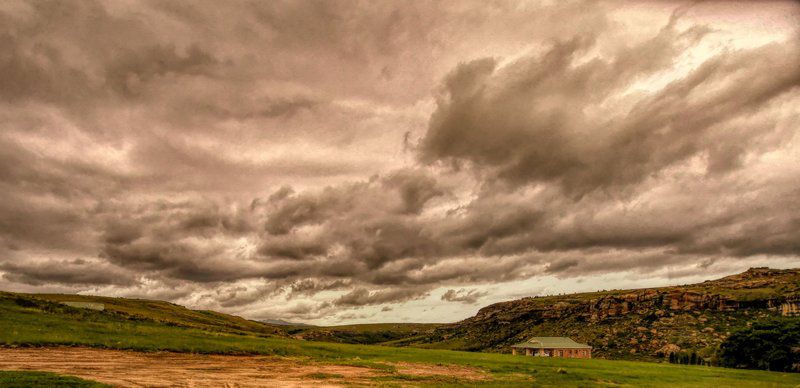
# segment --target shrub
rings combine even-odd
[[[37,307],[37,304],[33,301],[32,300],[20,297],[15,297],[14,301],[17,305],[26,308],[32,308]]]

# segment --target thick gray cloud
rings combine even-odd
[[[134,274],[120,269],[106,263],[89,262],[81,259],[67,261],[65,260],[57,261],[51,260],[39,262],[17,264],[0,262],[0,270],[7,273],[3,276],[9,281],[22,283],[37,286],[53,283],[58,283],[70,285],[133,285],[137,280]]]
[[[401,288],[396,289],[380,290],[372,292],[364,288],[357,288],[352,291],[334,300],[333,304],[337,306],[359,306],[380,304],[401,302],[409,300],[421,298],[427,295],[426,290],[418,288],[405,289]]]
[[[336,247],[342,251],[346,258],[357,261],[368,269],[377,269],[386,263],[397,259],[430,255],[436,253],[436,243],[427,236],[419,219],[419,214],[426,203],[445,194],[434,179],[418,171],[400,170],[382,178],[375,177],[369,181],[340,187],[331,187],[317,193],[307,193],[296,195],[284,195],[284,188],[272,195],[272,200],[266,205],[269,209],[265,229],[267,233],[262,240],[261,253],[299,259],[324,256]],[[360,267],[351,267],[355,271]]]
[[[682,32],[675,27],[677,14],[654,38],[615,51],[609,59],[585,57],[595,46],[594,37],[579,37],[554,42],[545,52],[520,58],[502,67],[492,58],[475,60],[461,65],[446,78],[442,95],[421,146],[422,160],[429,161],[471,162],[478,170],[514,184],[551,183],[561,186],[567,195],[580,196],[595,190],[614,190],[618,187],[638,184],[672,166],[697,156],[705,157],[708,173],[724,173],[741,166],[742,160],[748,152],[765,152],[775,146],[774,132],[778,130],[778,117],[770,117],[746,130],[737,129],[737,119],[748,116],[774,103],[800,86],[800,49],[795,42],[775,43],[753,49],[723,52],[708,59],[691,71],[652,94],[641,96],[626,106],[610,110],[602,105],[625,94],[633,83],[674,66],[677,56],[710,32],[708,28],[695,27]]]
[[[484,296],[488,295],[488,291],[480,291],[475,289],[471,289],[467,290],[462,288],[458,290],[453,289],[449,289],[441,296],[441,300],[451,302],[459,302],[467,304],[473,304],[477,303],[480,298]]]
[[[578,1],[356,3],[335,1],[195,3],[15,2],[0,3],[0,286],[11,290],[77,292],[164,299],[256,317],[317,320],[376,319],[381,313],[402,314],[403,306],[435,302],[469,311],[471,305],[498,296],[491,284],[551,276],[569,278],[613,273],[660,274],[721,273],[754,263],[787,263],[800,256],[800,217],[788,210],[799,206],[800,49],[796,27],[800,9],[791,2],[741,9],[720,4],[634,3],[622,8],[613,3]]]

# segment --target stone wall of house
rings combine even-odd
[[[539,356],[545,356],[544,353],[546,353],[548,357],[575,358],[591,358],[591,349],[522,349],[512,348],[512,355]]]

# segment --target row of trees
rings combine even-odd
[[[696,352],[682,351],[669,354],[669,363],[692,365],[709,365],[735,368],[758,369],[773,371],[800,372],[800,318],[776,318],[761,322],[755,322],[749,327],[735,332],[722,343],[714,355],[707,358],[700,356]]]
[[[711,362],[706,360],[702,357],[698,356],[696,352],[674,352],[669,354],[669,362],[674,364],[695,365],[711,365]]]

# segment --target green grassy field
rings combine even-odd
[[[366,366],[391,371],[395,362],[412,362],[438,364],[453,364],[474,367],[489,372],[493,379],[480,383],[487,385],[510,385],[531,384],[573,386],[694,386],[747,387],[800,386],[800,374],[791,374],[692,366],[620,361],[535,358],[500,354],[341,344],[252,335],[239,335],[226,332],[176,326],[120,314],[73,308],[37,299],[5,294],[0,296],[0,346],[44,346],[63,345],[151,351],[165,350],[183,352],[245,354],[267,354],[292,357],[301,362],[316,362]],[[402,383],[443,385],[464,383],[457,380],[417,381],[407,375],[395,374],[382,378],[381,383]]]
[[[0,387],[9,388],[49,387],[56,388],[98,388],[111,387],[108,385],[69,376],[63,376],[52,373],[44,372],[14,371],[0,371]]]

